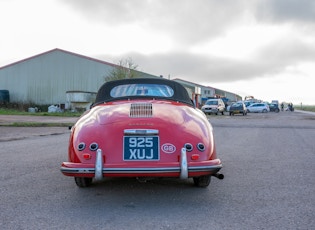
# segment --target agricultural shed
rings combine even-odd
[[[95,93],[104,82],[106,77],[117,65],[71,52],[56,48],[52,50],[33,56],[5,66],[0,67],[0,89],[9,91],[10,95],[10,101],[16,103],[43,105],[56,104],[64,104],[67,109],[67,97],[66,92],[88,92]],[[139,71],[136,71],[139,76],[144,77],[156,77]]]

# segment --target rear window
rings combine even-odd
[[[207,100],[206,105],[218,105],[218,101],[216,100],[209,100],[211,101],[208,101]]]
[[[114,98],[124,97],[133,96],[140,96],[166,97],[166,98],[171,97],[174,95],[174,90],[170,87],[166,85],[156,84],[126,84],[124,85],[118,85],[113,88],[110,92],[110,96]]]
[[[238,107],[242,106],[242,103],[235,103],[230,106],[232,107]]]

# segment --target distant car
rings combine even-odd
[[[229,112],[230,116],[236,114],[243,114],[244,116],[247,115],[247,109],[244,103],[245,102],[239,101],[241,102],[237,102],[230,105]]]
[[[222,113],[220,114],[224,115],[225,107],[225,105],[222,99],[208,99],[205,104],[205,105],[202,106],[201,110],[206,114],[211,114],[213,113],[217,115],[218,113]]]
[[[167,177],[185,179],[192,178],[194,183],[198,187],[208,187],[212,176],[223,179],[223,174],[218,173],[222,166],[221,160],[217,156],[216,148],[214,140],[213,128],[204,113],[195,106],[184,87],[179,82],[159,78],[155,79],[135,78],[106,82],[98,91],[95,102],[90,110],[86,111],[77,121],[71,130],[68,146],[68,160],[62,163],[61,171],[64,175],[73,177],[77,186],[82,187],[89,187],[93,180],[100,181],[104,178],[113,177],[133,177],[142,180],[153,177],[158,178]]]
[[[247,107],[251,104],[253,104],[253,102],[248,101],[244,101],[245,106]]]
[[[270,103],[269,105],[268,103],[270,110],[270,112],[274,112],[278,113],[280,111],[279,106],[278,104],[274,103]]]
[[[247,112],[253,113],[258,112],[266,113],[270,111],[269,106],[265,103],[252,103],[254,104],[250,104],[247,108]]]

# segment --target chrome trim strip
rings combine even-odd
[[[60,168],[61,172],[66,173],[70,173],[77,174],[75,173],[79,174],[83,173],[88,174],[93,173],[94,175],[95,171],[95,168],[72,168],[62,167]]]
[[[112,174],[119,173],[131,173],[129,174],[138,173],[177,173],[181,172],[181,171],[180,167],[169,167],[167,168],[104,168],[102,169],[102,173]],[[219,171],[222,167],[222,165],[216,165],[212,166],[198,166],[188,167],[188,172],[215,172]],[[95,168],[73,168],[61,167],[60,171],[65,173],[82,174],[94,174],[95,172]]]
[[[168,168],[103,168],[102,172],[105,173],[162,173],[169,173],[180,172],[180,168],[178,167],[170,167]],[[71,168],[61,167],[61,172],[68,173],[84,173],[88,174],[91,173],[95,173],[95,169],[93,168]]]
[[[125,135],[157,135],[159,134],[159,130],[153,129],[125,129],[124,132]]]
[[[208,166],[196,166],[188,167],[189,172],[209,172],[207,171],[215,172],[219,171],[222,167],[222,164],[218,165]]]
[[[96,155],[95,168],[95,180],[102,180],[103,176],[103,164],[102,151],[101,149],[97,149]]]
[[[134,173],[174,173],[179,172],[179,168],[177,167],[175,168],[120,168],[106,169],[102,172],[105,173],[129,173],[133,174]]]
[[[188,177],[188,168],[187,159],[186,148],[182,148],[181,150],[180,161],[180,178],[183,179],[187,179]]]

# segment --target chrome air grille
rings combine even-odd
[[[130,111],[130,117],[136,118],[145,117],[152,117],[152,104],[150,103],[134,103],[136,104],[131,104]]]

